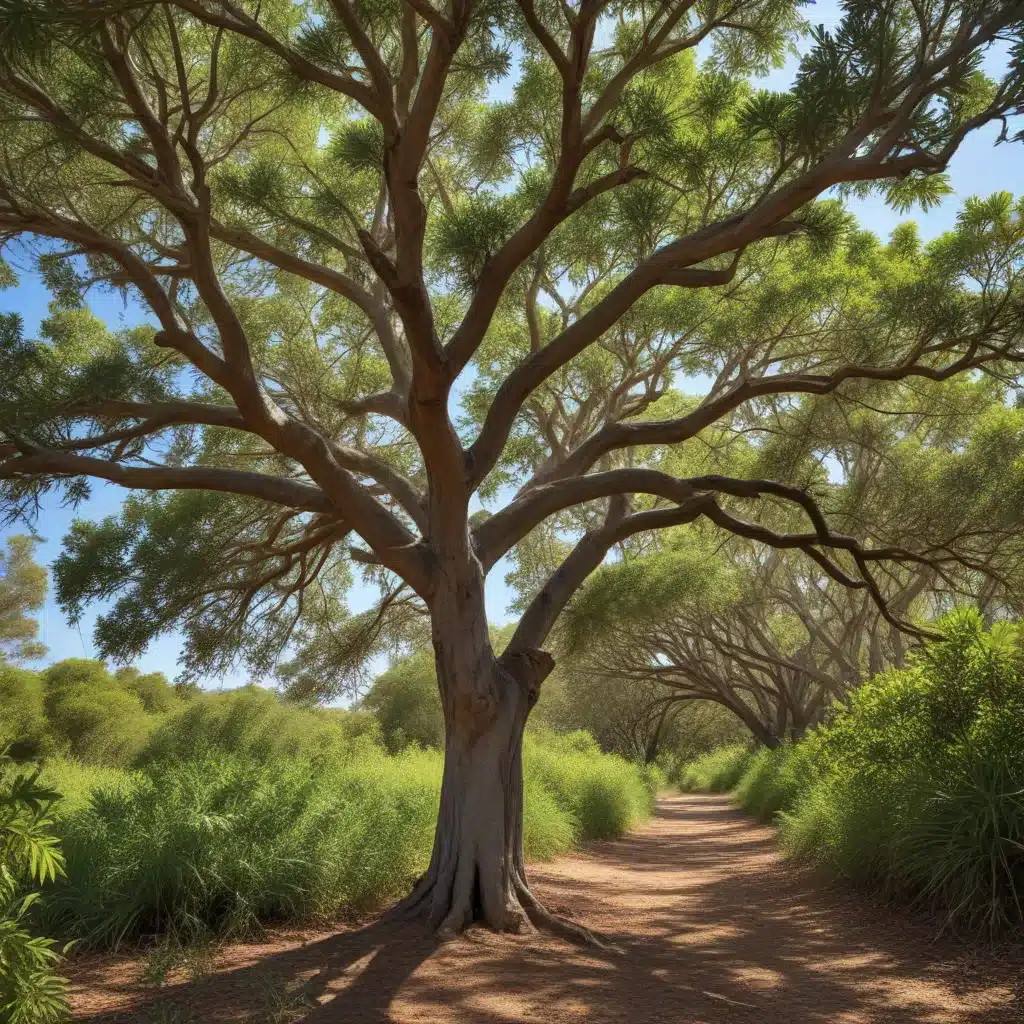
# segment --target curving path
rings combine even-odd
[[[568,1022],[651,1024],[901,1024],[943,1022],[1024,1024],[1024,960],[1020,948],[985,952],[935,940],[935,928],[780,861],[771,829],[751,823],[719,796],[666,796],[648,826],[618,841],[590,844],[584,851],[532,869],[531,877],[547,904],[614,938],[616,951],[582,950],[550,938],[499,936],[479,930],[441,946],[421,935],[376,924],[350,931],[282,935],[273,944],[234,946],[219,959],[212,975],[155,989],[139,987],[137,966],[123,960],[82,962],[74,976],[75,1020],[108,1024],[133,1022],[300,1021],[304,1024],[455,1024],[562,1024]]]

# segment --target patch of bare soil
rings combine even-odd
[[[102,1024],[211,1024],[217,1022],[336,1024],[391,1022],[398,1024],[488,1024],[585,1022],[644,1024],[845,1024],[941,1022],[1024,1024],[1024,961],[1020,947],[985,952],[935,939],[934,928],[780,861],[771,829],[750,822],[719,796],[664,797],[650,825],[618,841],[591,844],[586,850],[530,871],[535,888],[548,905],[607,936],[615,949],[585,949],[548,937],[499,936],[479,929],[442,945],[413,928],[380,924],[327,932],[283,932],[264,944],[235,945],[219,952],[214,961],[176,970],[162,986],[143,983],[144,961],[83,957],[72,964],[74,1019]]]

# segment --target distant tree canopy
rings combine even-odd
[[[820,507],[824,481],[752,449],[722,474],[696,468],[724,434],[796,430],[809,395],[843,414],[964,373],[1010,380],[1024,357],[1020,277],[1024,240],[1021,206],[1006,194],[967,204],[954,231],[923,248],[905,228],[889,246],[856,229],[841,199],[875,193],[899,209],[936,204],[949,190],[944,168],[972,131],[1005,126],[1024,103],[1024,6],[1017,0],[847,0],[834,30],[809,30],[793,0],[656,3],[433,0],[18,0],[0,35],[0,240],[13,263],[34,265],[54,296],[51,315],[33,340],[13,313],[0,326],[0,500],[7,517],[30,518],[44,494],[80,500],[97,478],[135,491],[118,516],[74,525],[54,572],[60,602],[75,619],[92,600],[113,601],[96,625],[100,653],[129,662],[161,632],[182,630],[187,671],[216,671],[239,661],[265,674],[292,648],[302,695],[329,695],[366,680],[359,667],[412,632],[431,636],[444,714],[447,761],[434,859],[406,908],[456,931],[478,915],[499,929],[556,924],[528,889],[522,857],[521,734],[553,659],[543,648],[559,616],[591,572],[666,528],[688,526],[803,555],[836,583],[869,593],[886,622],[898,623],[876,576],[918,561],[945,566],[961,560],[937,521],[927,541],[879,526],[850,536]],[[522,613],[500,655],[488,635],[485,577],[507,555],[514,560]],[[92,288],[118,290],[145,309],[141,326],[110,333],[85,307]],[[755,84],[800,41],[804,48],[792,88],[774,93]],[[379,606],[350,615],[344,593],[357,572],[381,587]],[[702,399],[684,398],[680,381],[698,373],[712,382]]]
[[[713,701],[735,713],[758,741],[773,746],[786,737],[801,735],[830,705],[870,675],[903,663],[908,638],[884,618],[872,595],[843,586],[812,563],[736,540],[720,546],[706,531],[691,527],[664,533],[657,545],[595,572],[567,610],[560,629],[562,651],[577,671],[621,689],[636,705],[627,720],[655,720],[675,706],[697,700]],[[848,533],[866,544],[888,543],[894,536],[911,536],[957,557],[947,564],[916,562],[891,567],[877,581],[889,609],[925,627],[959,602],[975,603],[987,617],[1020,617],[1024,594],[1024,410],[1008,406],[1004,389],[987,381],[962,381],[917,393],[902,408],[862,407],[839,423],[826,421],[836,408],[803,407],[787,429],[772,431],[756,452],[757,459],[785,459],[817,482],[823,508]],[[746,435],[724,439],[706,458],[718,463],[751,457]],[[837,481],[822,481],[829,461]]]
[[[39,621],[30,614],[43,608],[48,587],[47,570],[32,559],[37,538],[25,535],[16,535],[7,538],[6,551],[0,551],[0,656],[13,661],[31,660],[44,656],[47,647],[38,641]]]

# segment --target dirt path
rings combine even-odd
[[[139,986],[137,964],[108,961],[81,962],[74,975],[76,1020],[107,1024],[148,1021],[181,1024],[233,1021],[321,1024],[388,1022],[399,1024],[561,1024],[567,1022],[650,1024],[837,1024],[935,1022],[1024,1022],[1022,962],[1009,950],[997,956],[933,941],[934,929],[796,869],[776,854],[772,832],[739,815],[723,797],[675,796],[664,798],[652,823],[619,841],[593,844],[583,852],[533,869],[531,876],[547,903],[613,938],[618,952],[583,950],[549,938],[497,936],[480,930],[441,946],[418,934],[375,925],[349,931],[282,936],[274,944],[235,946],[219,959],[212,975],[155,989]]]

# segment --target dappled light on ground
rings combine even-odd
[[[290,933],[265,944],[232,946],[210,967],[156,989],[139,983],[140,965],[110,958],[82,960],[74,971],[76,1020],[102,1024],[138,1022],[300,1021],[304,1024],[358,1024],[364,1022],[500,1024],[531,1021],[660,1024],[808,1022],[812,1024],[905,1024],[913,1022],[996,1024],[1022,1021],[1020,950],[982,951],[936,939],[934,926],[834,885],[779,859],[772,831],[746,820],[722,797],[688,795],[663,798],[650,825],[620,840],[591,844],[582,852],[533,869],[537,889],[554,909],[574,916],[606,936],[612,949],[583,949],[546,937],[499,936],[479,929],[443,945],[417,931],[378,924],[332,933]]]

